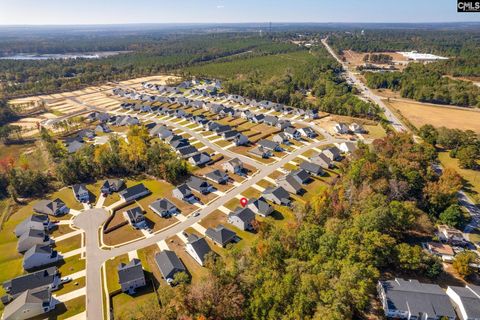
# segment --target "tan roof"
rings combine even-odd
[[[444,244],[436,242],[430,242],[429,241],[428,246],[431,252],[436,254],[443,255],[449,255],[453,256],[454,254],[454,252],[451,246],[449,245]]]

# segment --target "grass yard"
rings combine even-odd
[[[50,231],[50,235],[55,238],[69,233],[74,231],[76,230],[72,228],[68,225],[55,225]]]
[[[70,292],[74,291],[83,287],[85,287],[86,283],[86,279],[85,277],[81,277],[79,278],[71,281],[65,284],[63,284],[59,290],[55,291],[55,295],[59,296],[67,293]]]
[[[463,169],[459,167],[458,160],[450,157],[448,152],[439,152],[438,156],[441,163],[445,168],[449,168],[453,169],[461,175],[461,176],[466,182],[465,190],[466,190],[468,194],[476,203],[476,204],[480,204],[480,171],[476,170],[467,169]]]
[[[480,133],[480,112],[473,111],[466,109],[465,110],[443,106],[437,106],[429,104],[425,104],[417,102],[400,100],[391,100],[390,102],[383,100],[387,105],[394,109],[404,117],[410,121],[414,126],[418,128],[425,124],[430,124],[436,127],[442,127],[442,126],[453,129],[470,130]]]
[[[120,195],[119,197],[118,193],[112,193],[107,196],[104,202],[104,206],[107,207],[111,205],[120,200]]]
[[[62,253],[66,253],[73,250],[80,248],[82,244],[81,241],[81,234],[77,235],[55,243],[55,250]]]
[[[60,320],[69,318],[77,314],[81,313],[85,311],[85,302],[86,296],[82,296],[77,298],[61,303],[56,306],[55,310],[48,314],[48,319],[55,319]],[[41,319],[45,318],[44,314]]]
[[[85,259],[81,259],[81,255],[76,255],[65,259],[63,264],[59,266],[59,270],[63,277],[77,272],[85,269]]]
[[[172,238],[167,239],[167,243],[170,249],[175,252],[184,265],[191,276],[193,282],[196,282],[207,275],[207,270],[201,266],[185,251],[185,245],[183,241],[177,236],[170,237]]]
[[[382,138],[386,136],[386,132],[384,128],[379,124],[375,125],[365,125],[364,128],[369,132],[367,133],[362,135],[368,138],[377,139]]]
[[[118,276],[117,269],[119,264],[122,263],[128,263],[129,261],[128,256],[129,255],[125,254],[124,255],[118,256],[113,259],[107,260],[105,264],[107,279],[108,292],[112,292],[120,289],[119,281]]]
[[[65,187],[61,189],[46,197],[46,199],[51,199],[60,198],[67,206],[68,207],[72,209],[79,210],[83,209],[83,205],[75,199],[72,189],[67,187]],[[67,215],[66,217],[71,217]]]
[[[136,294],[130,295],[123,293],[118,294],[112,297],[113,317],[115,319],[141,319],[142,314],[138,312],[140,310],[138,308],[142,306],[147,306],[151,302],[157,302],[157,299],[155,291],[151,283],[148,283],[146,287],[137,289]]]
[[[261,196],[261,192],[258,190],[252,187],[250,187],[242,193],[242,196],[246,197],[248,199],[255,198],[259,198]]]

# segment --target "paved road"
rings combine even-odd
[[[354,73],[348,69],[348,67],[336,54],[331,47],[327,43],[328,38],[320,40],[326,48],[331,55],[342,65],[347,77],[348,78],[361,89],[363,95],[378,105],[383,111],[387,119],[391,124],[394,129],[399,132],[404,132],[409,130],[392,112],[383,102],[380,97],[376,95],[356,77]]]

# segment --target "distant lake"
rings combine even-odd
[[[131,51],[107,51],[103,52],[81,53],[50,54],[43,54],[21,53],[9,56],[0,57],[0,60],[47,60],[52,59],[56,60],[63,59],[95,59],[107,57],[129,52]]]

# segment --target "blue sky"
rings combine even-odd
[[[269,21],[274,22],[438,22],[461,21],[480,21],[480,13],[456,13],[456,0],[0,0],[0,24],[6,25],[13,24],[98,24],[151,23],[192,23],[265,22]]]

